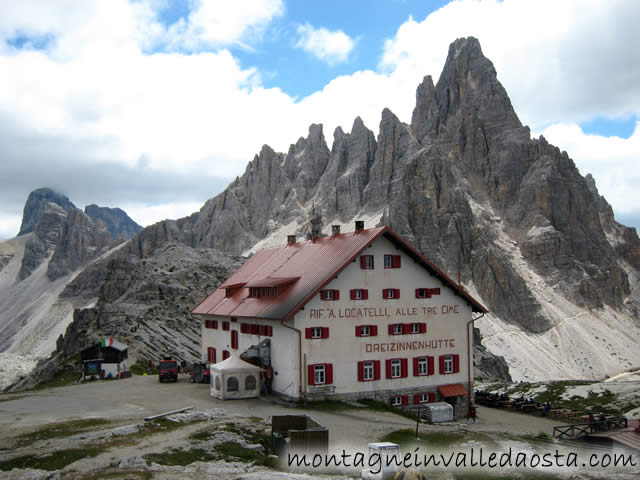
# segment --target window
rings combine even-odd
[[[222,324],[222,330],[227,331],[230,329],[230,325],[228,321],[223,321]]]
[[[333,383],[332,372],[332,364],[314,364],[312,365],[308,365],[308,381],[309,385],[318,385],[331,384]]]
[[[232,392],[238,391],[239,389],[239,382],[237,378],[232,376],[227,379],[227,391]]]
[[[459,355],[454,354],[450,355],[440,356],[439,361],[439,366],[440,374],[444,374],[459,373]]]
[[[415,404],[419,404],[433,402],[435,401],[435,393],[433,392],[421,392],[423,393],[415,394],[414,397],[414,402]]]
[[[305,339],[322,339],[329,338],[329,327],[309,327],[305,329]]]
[[[225,350],[223,350],[222,354],[223,360],[225,360],[230,357],[230,355],[229,351]]]
[[[359,325],[355,327],[355,334],[357,337],[370,336],[377,336],[377,326],[373,325]]]
[[[207,350],[207,361],[210,363],[216,363],[216,349],[213,347],[208,347]]]
[[[368,290],[366,289],[354,289],[350,290],[350,298],[353,300],[364,300],[368,299]]]
[[[339,290],[325,289],[326,290],[321,290],[320,294],[321,296],[321,300],[326,300],[330,301],[339,300],[340,296],[339,295]]]
[[[256,388],[256,378],[254,375],[250,375],[246,377],[245,382],[245,390],[255,390]]]
[[[423,357],[414,357],[414,376],[434,375],[434,357],[428,356]]]
[[[274,297],[278,295],[278,289],[275,287],[249,287],[249,297],[255,298],[268,297]]]
[[[380,379],[380,360],[371,360],[369,361],[362,361],[358,362],[357,366],[358,374],[358,381],[371,381]]]
[[[420,376],[429,374],[428,373],[428,361],[426,357],[423,357],[418,359],[418,373],[416,373]]]
[[[259,327],[259,335],[262,336],[266,336],[271,337],[272,335],[272,326],[262,325],[260,326]]]
[[[230,332],[231,336],[230,338],[231,346],[232,349],[238,349],[238,331],[234,330]]]
[[[364,269],[374,269],[374,259],[373,255],[362,255],[360,258],[361,268]]]
[[[407,377],[408,371],[407,367],[408,363],[407,359],[386,359],[386,379],[402,378]]]
[[[369,380],[373,380],[374,376],[374,365],[373,361],[366,361],[364,362],[363,363],[363,380],[367,381]]]
[[[408,396],[392,396],[390,400],[391,406],[400,406],[408,404]]]
[[[409,333],[414,334],[426,333],[426,323],[411,323],[409,326]]]
[[[384,299],[399,299],[400,297],[400,290],[398,289],[393,289],[389,288],[387,289],[383,289],[382,291],[382,295]]]
[[[401,322],[396,324],[390,324],[389,327],[389,334],[392,335],[400,335],[404,333],[404,326]]]
[[[434,295],[440,295],[440,288],[419,288],[415,290],[416,298],[430,298]]]
[[[205,328],[210,329],[217,329],[218,327],[218,321],[216,320],[205,320]]]
[[[401,264],[401,259],[400,255],[391,255],[388,254],[384,255],[384,267],[385,269],[396,268],[400,268]]]
[[[391,377],[394,378],[400,378],[401,376],[401,361],[398,359],[394,360],[391,360]]]

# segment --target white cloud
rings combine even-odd
[[[604,196],[612,206],[615,212],[623,215],[640,212],[640,203],[638,197],[638,187],[640,183],[640,171],[637,167],[640,157],[640,120],[636,125],[634,132],[629,139],[623,139],[619,137],[607,137],[585,134],[579,126],[574,124],[557,124],[547,127],[542,133],[549,142],[568,152],[583,175],[590,173],[594,176],[600,194]]]
[[[319,59],[331,65],[347,61],[350,54],[354,47],[356,42],[341,30],[331,31],[325,28],[315,28],[308,23],[297,27],[298,38],[294,47],[302,49],[310,53]]]
[[[193,9],[186,20],[182,19],[174,25],[170,26],[167,32],[169,46],[176,49],[199,50],[205,48],[212,48],[234,44],[246,45],[247,41],[251,42],[259,39],[264,29],[273,18],[284,14],[284,5],[282,0],[246,0],[238,1],[210,0],[197,0]]]
[[[633,0],[621,1],[464,0],[452,2],[421,21],[408,19],[385,45],[378,71],[361,71],[334,79],[313,95],[297,100],[276,88],[263,88],[259,71],[241,66],[224,45],[254,45],[270,21],[284,12],[283,2],[197,2],[185,21],[167,28],[158,21],[158,13],[166,6],[163,0],[58,1],[0,2],[0,130],[13,132],[0,143],[3,161],[24,165],[24,176],[30,176],[29,166],[62,163],[67,152],[85,164],[119,163],[132,170],[143,157],[149,172],[175,173],[183,179],[231,177],[242,173],[247,163],[265,142],[280,152],[306,132],[310,122],[323,123],[329,144],[334,127],[341,125],[347,131],[358,114],[376,132],[382,108],[388,107],[403,121],[410,122],[416,87],[424,75],[439,76],[451,41],[458,37],[473,35],[479,38],[486,56],[492,60],[521,120],[570,153],[583,173],[593,172],[599,187],[618,211],[640,209],[637,189],[613,172],[632,171],[638,158],[638,128],[632,138],[612,140],[577,134],[574,128],[549,127],[554,124],[570,125],[595,116],[640,115],[640,66],[636,45],[640,44],[640,11]],[[325,31],[327,40],[315,40],[315,53],[337,62],[353,50],[353,41],[345,33]],[[19,35],[52,37],[45,51],[16,50],[3,41]],[[162,211],[172,211],[168,204],[137,216],[142,223],[163,219]],[[53,152],[51,139],[63,140],[65,154]],[[143,205],[130,196],[111,205]],[[624,195],[617,197],[615,185],[625,185]],[[598,168],[616,158],[616,168]],[[148,53],[161,45],[166,53]],[[28,139],[29,155],[24,155],[24,139]],[[324,30],[305,26],[310,33]]]

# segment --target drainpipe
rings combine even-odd
[[[481,315],[474,319],[473,317],[467,324],[467,333],[468,355],[468,388],[471,390],[471,373],[473,357],[472,342],[470,336],[470,332],[469,325],[473,326],[473,323],[483,317],[486,313],[481,313]],[[473,391],[470,390],[468,397],[468,411],[471,407]]]
[[[284,323],[284,318],[279,322],[282,326],[292,330],[297,333],[298,339],[299,364],[299,399],[302,399],[303,385],[302,359],[301,335],[301,331]]]

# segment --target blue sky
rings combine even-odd
[[[0,76],[0,186],[0,239],[13,236],[19,227],[22,207],[30,190],[50,185],[68,195],[79,207],[91,203],[123,208],[143,225],[192,213],[244,171],[247,163],[265,143],[283,152],[314,123],[322,123],[328,144],[337,125],[348,131],[357,115],[376,133],[382,109],[388,106],[401,120],[409,123],[417,85],[427,73],[437,81],[450,43],[460,36],[477,36],[487,57],[492,60],[520,118],[532,131],[567,151],[583,174],[591,173],[619,219],[640,227],[640,167],[640,60],[636,47],[640,42],[640,10],[634,0],[503,0],[415,1],[411,0],[327,1],[246,0],[242,2],[145,0],[66,0],[69,4],[44,0],[0,3],[0,67],[7,74]]]

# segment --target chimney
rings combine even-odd
[[[332,225],[332,235],[338,235],[340,232],[340,225]]]
[[[296,235],[288,235],[287,238],[287,244],[288,246],[292,245],[296,243]]]
[[[358,221],[355,221],[355,233],[360,232],[364,230],[364,221],[360,220],[356,220]]]

